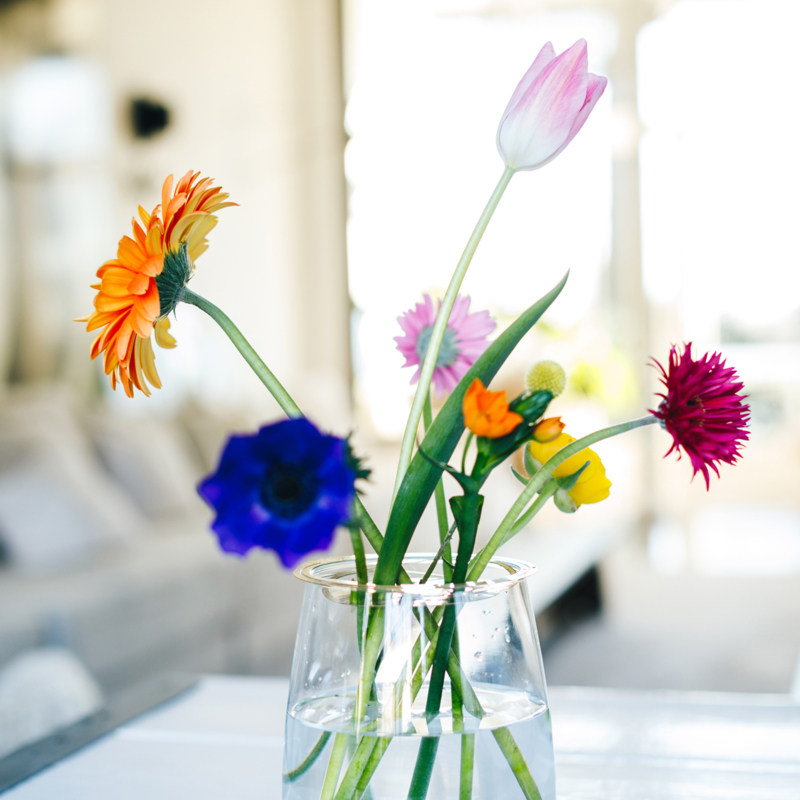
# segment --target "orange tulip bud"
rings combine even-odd
[[[537,424],[534,430],[533,435],[534,440],[541,443],[549,442],[557,438],[565,428],[565,424],[561,422],[561,417],[554,417],[543,420]]]
[[[523,420],[522,416],[509,410],[505,392],[492,392],[486,389],[480,380],[476,378],[465,395],[462,406],[466,427],[474,434],[479,437],[490,438],[497,438],[507,435],[517,427]]]

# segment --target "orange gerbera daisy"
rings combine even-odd
[[[104,354],[104,372],[110,376],[112,388],[119,382],[128,396],[133,397],[134,387],[149,396],[149,384],[157,388],[161,386],[155,365],[155,358],[150,338],[153,333],[160,347],[173,348],[176,340],[168,333],[169,323],[167,316],[180,299],[179,293],[193,272],[193,261],[207,249],[206,235],[216,224],[215,212],[234,203],[225,202],[228,196],[208,178],[199,180],[200,173],[189,171],[178,183],[173,192],[173,175],[168,176],[162,187],[162,203],[149,214],[140,206],[139,213],[142,225],[133,218],[133,239],[125,235],[120,241],[116,258],[105,263],[98,270],[99,283],[92,286],[97,292],[94,312],[78,321],[87,322],[87,331],[103,328],[92,344],[91,359]]]

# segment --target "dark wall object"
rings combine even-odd
[[[170,124],[170,110],[160,102],[141,97],[130,100],[130,119],[133,133],[136,138],[149,138],[163,131]]]

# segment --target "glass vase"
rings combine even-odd
[[[306,583],[293,664],[287,712],[284,754],[283,800],[497,800],[555,800],[555,774],[551,728],[539,641],[525,583],[536,567],[504,558],[494,558],[479,582],[458,586],[446,583],[439,567],[422,583],[432,556],[412,555],[402,562],[409,582],[396,586],[358,585],[354,558],[321,560],[301,567],[294,573]],[[377,558],[372,556],[367,565],[370,577]]]

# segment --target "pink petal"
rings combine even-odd
[[[515,169],[536,169],[553,156],[567,139],[576,118],[587,99],[588,74],[587,69],[588,60],[586,41],[581,39],[543,68],[501,122],[497,134],[498,149],[506,165]]]
[[[556,57],[552,43],[548,41],[539,52],[531,66],[526,72],[518,84],[513,93],[501,118],[501,123],[512,111],[528,90],[535,79],[545,67],[553,61]]]
[[[576,117],[573,123],[567,138],[554,154],[540,165],[540,167],[548,163],[561,153],[580,131],[597,102],[604,92],[607,85],[607,78],[588,73],[588,81],[586,101]]]
[[[470,339],[475,339],[484,337],[492,333],[496,327],[496,323],[491,317],[487,310],[471,314],[459,328],[459,338],[462,343]]]

